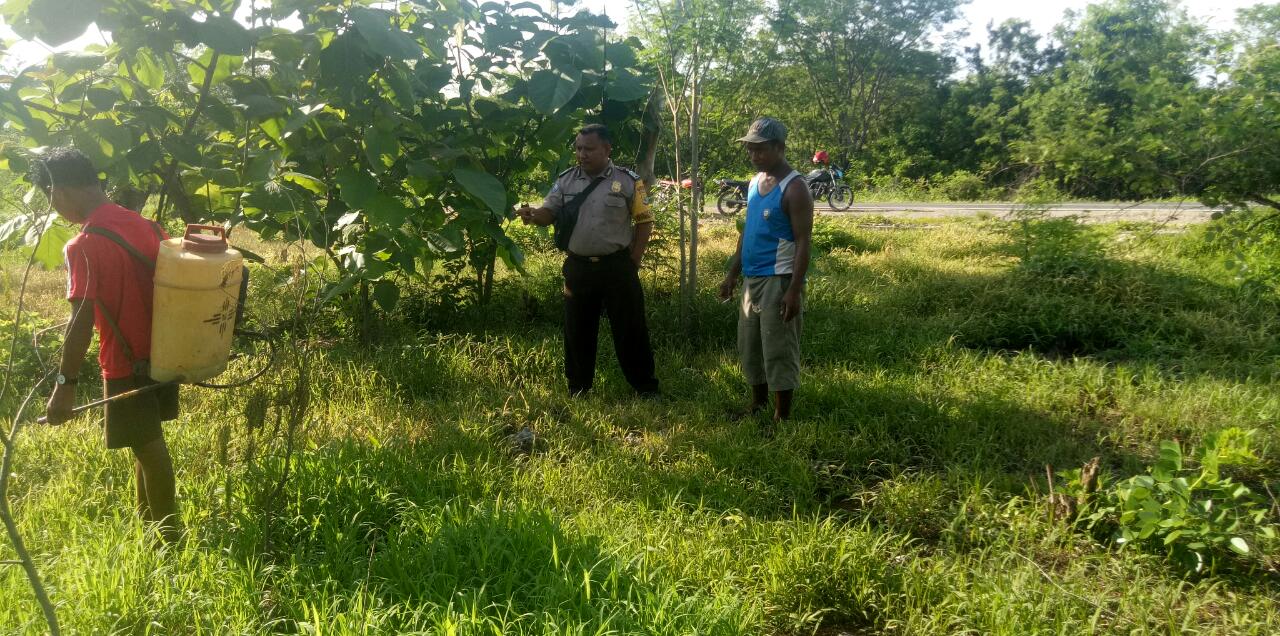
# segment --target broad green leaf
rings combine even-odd
[[[377,168],[386,168],[394,164],[400,154],[400,146],[398,138],[394,132],[381,130],[375,127],[367,130],[363,139],[365,153],[371,165]]]
[[[195,144],[178,137],[166,137],[160,142],[165,151],[177,160],[190,166],[198,166],[203,164],[203,156]]]
[[[382,76],[390,88],[396,104],[403,111],[412,112],[415,107],[416,97],[409,79],[405,74],[395,69],[383,71]]]
[[[605,51],[606,58],[611,66],[615,68],[626,67],[632,67],[637,66],[636,49],[627,42],[614,42],[607,45]]]
[[[453,173],[458,183],[467,192],[481,201],[496,215],[500,217],[506,217],[507,195],[504,186],[494,177],[485,171],[462,168],[455,168]]]
[[[360,168],[348,167],[339,170],[336,176],[341,197],[348,205],[354,208],[363,207],[378,191],[378,184],[367,172]]]
[[[524,267],[524,263],[525,257],[523,251],[514,243],[509,241],[506,243],[498,246],[497,256],[510,268],[515,270],[523,274],[527,273]]]
[[[353,21],[356,29],[368,44],[371,51],[378,55],[398,60],[409,59],[416,59],[422,56],[422,50],[414,39],[390,22],[394,15],[387,11],[355,6],[350,9],[349,14]]]
[[[265,95],[246,95],[238,101],[244,108],[245,116],[255,121],[269,119],[284,112],[285,108],[283,104],[269,96]]]
[[[121,101],[121,95],[115,90],[99,86],[89,87],[86,93],[87,98],[96,109],[104,111],[112,109],[117,102]]]
[[[342,90],[345,94],[351,94],[357,89],[367,86],[369,78],[376,69],[374,61],[365,49],[355,32],[346,32],[332,40],[327,47],[323,49],[319,56],[320,76],[320,83],[322,87]]]
[[[212,85],[216,85],[228,79],[242,64],[243,58],[233,55],[218,55],[216,63],[213,63],[214,51],[208,50],[199,58],[198,63],[192,63],[187,66],[191,84],[198,86],[203,85],[206,77],[206,70],[212,63],[213,69]]]
[[[377,221],[381,224],[393,228],[401,226],[408,218],[411,212],[403,203],[396,198],[385,193],[379,192],[364,203],[364,208],[369,218]]]
[[[1158,481],[1167,481],[1173,478],[1182,468],[1182,454],[1180,446],[1177,442],[1169,440],[1161,441],[1158,459],[1152,470],[1152,476]]]
[[[326,304],[338,296],[346,293],[350,291],[360,279],[359,273],[352,273],[342,279],[328,288],[320,297],[320,304]]]
[[[281,174],[281,178],[285,180],[300,186],[317,195],[324,195],[328,189],[324,182],[314,177],[304,174],[296,172],[286,172]]]
[[[137,80],[144,86],[151,90],[159,90],[164,84],[164,72],[159,62],[149,50],[141,49],[134,53],[133,61],[129,66]]]
[[[233,55],[242,55],[247,53],[255,42],[255,37],[250,31],[229,16],[214,15],[206,18],[205,22],[192,22],[192,28],[198,41],[221,53]]]
[[[387,280],[382,280],[375,282],[372,292],[373,298],[384,311],[389,312],[394,308],[398,301],[400,296],[400,291],[398,287],[394,282]]]
[[[548,40],[542,49],[542,53],[546,56],[552,67],[567,73],[585,68],[600,68],[604,62],[602,52],[595,46],[596,42],[593,35],[582,33],[558,35]]]
[[[90,24],[96,20],[104,4],[99,0],[32,0],[28,7],[26,16],[34,30],[34,35],[47,44],[55,47],[71,41],[83,34]]]
[[[157,141],[149,140],[135,146],[127,152],[128,162],[135,173],[141,174],[156,169],[164,159],[162,147]]]
[[[572,71],[568,73],[556,70],[544,69],[534,73],[528,83],[528,93],[530,101],[537,110],[545,115],[552,115],[571,100],[577,92],[581,84],[582,76],[581,71]]]
[[[441,174],[440,170],[431,162],[423,160],[408,161],[407,168],[409,174],[429,181],[440,178]]]
[[[625,69],[619,68],[612,72],[613,77],[604,88],[606,97],[613,100],[625,102],[640,100],[648,96],[650,89],[642,83],[640,79]]]
[[[77,230],[61,223],[53,223],[40,235],[39,242],[31,247],[34,252],[34,260],[46,270],[52,270],[62,265],[64,261],[64,249],[67,243],[78,234]]]

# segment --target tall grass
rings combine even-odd
[[[1158,554],[1120,549],[1046,519],[1044,467],[1071,468],[1099,454],[1111,475],[1135,474],[1148,464],[1161,438],[1189,441],[1229,425],[1261,429],[1263,463],[1245,479],[1277,489],[1280,334],[1275,296],[1239,281],[1197,234],[1120,242],[1117,229],[1046,225],[1033,237],[1003,224],[971,221],[867,230],[851,219],[819,224],[817,270],[809,285],[804,340],[805,369],[794,421],[768,437],[752,422],[733,422],[724,415],[746,397],[733,350],[733,310],[710,297],[734,239],[731,225],[707,227],[694,336],[679,332],[673,277],[661,270],[645,276],[664,401],[634,399],[605,345],[595,393],[578,401],[563,396],[557,259],[536,233],[528,236],[530,278],[506,274],[489,306],[444,307],[427,287],[410,289],[372,348],[351,344],[334,315],[316,315],[326,337],[307,350],[312,401],[284,482],[283,446],[272,430],[290,368],[256,386],[231,392],[185,391],[183,417],[167,431],[178,467],[187,542],[156,551],[133,516],[127,454],[106,452],[93,419],[24,433],[13,483],[15,508],[69,633],[169,634],[638,633],[676,634],[1273,633],[1280,631],[1280,585],[1274,560],[1259,558],[1199,579],[1186,579]],[[0,569],[0,633],[39,633],[42,622],[19,571]],[[530,453],[515,449],[508,437],[526,426],[539,436]],[[268,300],[277,281],[260,275],[254,297]],[[52,299],[39,307],[52,321],[61,306]],[[59,294],[58,273],[49,273],[46,293]],[[269,402],[265,416],[245,404]]]

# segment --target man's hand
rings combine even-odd
[[[73,385],[64,384],[55,386],[54,391],[47,404],[46,415],[47,422],[52,425],[58,425],[72,418],[72,410],[74,406],[75,391]]]
[[[535,210],[526,204],[516,210],[516,213],[519,217],[526,225],[534,223],[533,215]]]
[[[719,287],[718,294],[718,298],[723,302],[729,301],[732,297],[737,285],[737,276],[730,274],[724,278]]]
[[[801,297],[799,289],[793,288],[789,288],[785,293],[781,302],[781,312],[784,322],[789,322],[801,313]]]

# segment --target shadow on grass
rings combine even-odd
[[[267,619],[297,628],[318,619],[333,628],[335,619],[376,622],[381,633],[445,629],[450,623],[468,633],[544,632],[566,624],[658,633],[729,633],[741,619],[702,606],[708,599],[682,594],[660,569],[648,569],[642,560],[625,561],[604,549],[601,539],[565,525],[547,510],[511,495],[514,467],[485,431],[448,430],[420,442],[379,445],[346,440],[300,456],[283,510],[256,510],[249,514],[270,528],[272,549],[264,556],[245,552],[242,559],[266,559],[289,574],[269,582],[275,605]],[[393,612],[374,621],[375,609]],[[359,616],[362,602],[370,616]]]
[[[658,406],[630,401],[603,333],[596,396],[575,406],[561,398],[560,307],[554,272],[533,281],[504,281],[489,306],[437,312],[420,309],[429,322],[406,320],[402,331],[376,350],[334,349],[332,362],[364,364],[396,386],[396,397],[404,405],[462,403],[467,410],[498,411],[516,394],[552,448],[550,462],[577,465],[585,497],[738,512],[763,521],[828,515],[873,523],[928,543],[937,539],[950,513],[885,515],[885,509],[859,503],[866,493],[905,474],[944,477],[952,483],[982,483],[1001,493],[1022,495],[1050,463],[1057,469],[1077,467],[1096,454],[1117,475],[1141,472],[1145,460],[1115,441],[1104,395],[1081,397],[1101,404],[1062,411],[1036,407],[1012,382],[956,388],[945,383],[947,357],[963,351],[975,359],[1032,355],[1053,364],[1074,359],[1150,365],[1174,381],[1202,375],[1232,381],[1253,377],[1280,353],[1273,300],[1244,297],[1233,288],[1162,266],[1108,257],[1075,226],[1055,225],[1044,232],[1053,235],[1014,266],[948,271],[920,259],[883,258],[871,266],[832,263],[830,269],[842,287],[815,291],[806,316],[804,346],[807,383],[798,396],[797,421],[766,438],[754,423],[732,423],[723,414],[743,393],[733,363],[734,312],[702,292],[691,307],[698,335],[682,336],[674,294],[661,287],[649,293],[650,322],[668,400]],[[475,434],[451,453],[442,448],[413,450],[413,460],[378,477],[377,484],[426,466],[467,464],[495,472],[485,477],[466,477],[439,490],[399,488],[393,498],[421,508],[489,502],[519,468],[501,452],[502,438]],[[337,514],[360,514],[380,499],[362,495]],[[874,253],[884,245],[840,245],[855,255]],[[402,527],[399,518],[380,520],[369,527]],[[299,517],[335,513],[328,503]],[[711,266],[705,276],[714,280],[722,273]],[[432,559],[430,550],[413,558]]]

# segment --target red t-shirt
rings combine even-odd
[[[95,311],[95,322],[100,342],[99,361],[104,377],[111,380],[133,376],[135,360],[149,359],[153,296],[153,271],[110,238],[82,231],[64,247],[69,274],[68,300],[82,299],[91,302]],[[94,210],[82,228],[98,227],[113,232],[154,262],[158,253],[160,240],[153,223],[135,212],[115,204],[105,204]],[[116,332],[103,314],[104,309],[111,314],[134,355],[131,359],[119,341]]]

